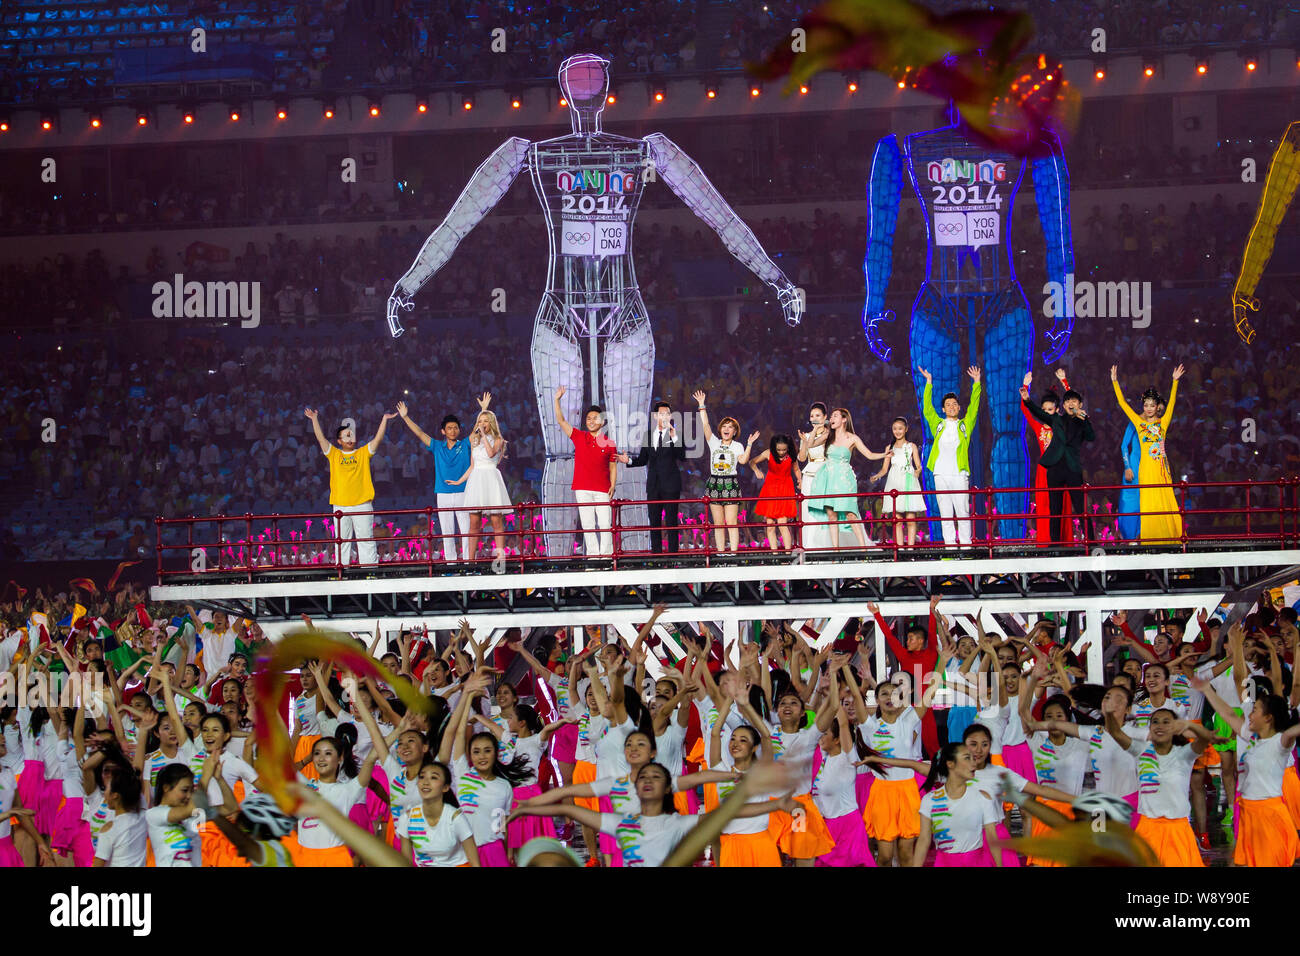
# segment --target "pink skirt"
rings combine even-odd
[[[44,768],[43,762],[39,760],[26,760],[17,781],[17,796],[23,807],[34,810],[38,810],[40,805],[42,793],[45,785]],[[44,832],[48,834],[50,832],[47,828]]]
[[[522,816],[509,822],[506,837],[509,847],[517,850],[534,837],[546,837],[555,838],[556,833],[552,818],[548,816]],[[523,800],[539,795],[543,792],[538,784],[513,788],[512,810],[518,807]]]
[[[598,848],[600,853],[611,857],[611,866],[620,867],[624,866],[621,850],[613,836],[600,832],[598,836]],[[599,797],[599,805],[601,813],[615,813],[614,809],[608,796]]]
[[[0,868],[20,868],[24,866],[23,860],[13,843],[12,836],[0,837]]]
[[[996,865],[986,843],[982,846],[974,850],[960,853],[952,853],[941,851],[936,852],[934,867],[992,867]]]
[[[504,840],[497,840],[490,843],[477,845],[480,863],[481,867],[510,867],[510,861]]]
[[[1136,828],[1138,822],[1140,818],[1140,814],[1138,813],[1139,797],[1138,792],[1134,792],[1123,797],[1123,799],[1133,807],[1133,812],[1130,822],[1131,827]]]
[[[852,811],[837,818],[826,818],[825,822],[835,843],[834,848],[816,859],[815,866],[844,867],[873,867],[877,865],[871,852],[863,815],[860,811]]]
[[[1019,867],[1021,864],[1018,854],[1013,851],[1007,850],[1001,850],[1002,867]],[[1003,823],[1000,822],[995,825],[995,830],[997,837],[1003,840],[1010,840],[1010,834]],[[986,839],[985,845],[985,849],[989,850],[991,859],[992,851]]]
[[[1010,770],[1022,776],[1031,783],[1038,783],[1031,749],[1027,741],[1011,746],[1003,746],[1001,755],[1005,766]]]
[[[576,752],[579,730],[577,724],[566,724],[553,734],[551,742],[551,756],[556,762],[568,764],[576,764]]]
[[[75,867],[92,867],[94,852],[94,848],[89,825],[82,817],[84,797],[67,798],[56,814],[54,830],[50,838],[51,849],[72,857]]]
[[[34,820],[37,829],[40,833],[49,835],[54,832],[58,810],[63,801],[63,787],[61,778],[44,781]]]
[[[872,784],[876,777],[874,773],[868,772],[858,774],[855,779],[855,792],[857,804],[860,812],[864,813]]]

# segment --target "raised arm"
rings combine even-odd
[[[397,413],[408,428],[426,448],[432,444],[432,438],[408,417],[408,405],[403,401],[399,401],[396,406]]]
[[[565,386],[560,386],[553,395],[553,410],[558,424],[564,433],[566,437],[571,437],[573,426],[569,423],[565,417],[561,407],[561,401],[567,390]]]
[[[890,134],[877,142],[872,161],[868,188],[870,209],[864,266],[866,281],[866,297],[862,319],[867,341],[873,353],[883,361],[889,361],[892,351],[881,336],[879,327],[882,322],[893,322],[896,313],[885,309],[886,296],[892,275],[892,258],[898,212],[904,180],[904,163],[896,134]]]
[[[319,423],[317,410],[309,407],[305,409],[305,416],[312,422],[313,432],[320,448],[322,454],[328,455],[332,446],[324,435]]]
[[[696,390],[692,397],[698,402],[698,411],[700,416],[703,434],[707,443],[714,439],[714,433],[712,432],[706,408],[706,393],[701,390]]]
[[[367,445],[368,450],[372,454],[374,453],[384,437],[389,420],[397,416],[397,412],[385,412],[382,417],[380,424],[375,435]]]
[[[794,327],[799,324],[804,308],[802,297],[794,285],[767,255],[753,233],[723,198],[696,163],[676,144],[661,133],[653,133],[644,138],[658,174],[675,194],[718,235],[730,253],[776,292],[787,324]]]
[[[504,196],[527,162],[530,145],[526,139],[512,137],[503,143],[478,167],[442,222],[428,237],[408,270],[396,283],[388,301],[387,316],[392,337],[399,337],[403,331],[397,310],[411,310],[415,306],[411,299],[425,283],[445,265],[461,241]]]

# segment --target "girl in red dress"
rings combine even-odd
[[[751,466],[756,477],[763,481],[759,499],[754,509],[755,514],[763,518],[766,525],[766,535],[769,549],[778,551],[777,536],[778,530],[783,548],[788,551],[792,549],[792,537],[789,522],[797,518],[799,511],[795,488],[800,481],[800,472],[791,452],[792,440],[787,434],[777,434],[772,438],[768,449],[752,460]],[[765,461],[769,462],[766,478],[758,466]]]
[[[1042,465],[1035,465],[1034,494],[1036,522],[1035,542],[1041,546],[1051,545],[1051,521],[1046,470]],[[1040,457],[1050,443],[1052,435],[1051,427],[1043,424],[1032,416],[1022,401],[1021,408],[1030,432],[1037,439]],[[1055,391],[1048,391],[1039,404],[1049,415],[1054,413],[1059,403]],[[1063,389],[1068,390],[1069,386],[1064,369],[1058,368],[1055,373]],[[1070,513],[1068,495],[1063,501],[1063,514],[1068,518]],[[1027,389],[1032,383],[1032,372],[1026,374],[1023,384]]]

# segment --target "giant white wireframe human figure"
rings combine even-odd
[[[394,338],[402,333],[398,310],[413,308],[412,297],[451,257],[459,242],[503,197],[521,171],[527,167],[546,218],[549,247],[547,282],[536,316],[531,350],[535,390],[546,450],[542,503],[558,504],[572,499],[573,447],[555,420],[551,401],[558,387],[566,387],[564,415],[577,422],[585,406],[595,401],[606,409],[610,436],[622,450],[641,443],[651,400],[655,349],[647,311],[638,288],[631,255],[632,224],[645,183],[660,177],[721,239],[730,252],[776,292],[787,323],[798,325],[804,308],[801,295],[699,168],[676,144],[658,132],[637,140],[602,132],[601,118],[609,88],[609,61],[590,53],[568,57],[558,69],[559,87],[571,113],[572,133],[534,143],[518,137],[509,138],[479,166],[441,224],[430,234],[409,270],[398,280],[388,301],[387,318]],[[614,496],[624,500],[645,500],[645,470],[620,470]],[[544,527],[547,532],[573,531],[575,509],[545,509]],[[573,534],[547,534],[548,554],[571,554]],[[620,524],[645,528],[649,519],[644,506],[624,509]],[[623,535],[626,546],[645,549],[649,538],[645,531]]]

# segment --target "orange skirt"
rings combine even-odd
[[[754,834],[721,834],[720,839],[719,867],[781,867],[780,854],[777,843],[769,829]]]
[[[293,756],[295,765],[304,759],[308,761],[299,772],[310,779],[318,779],[319,775],[311,759],[315,744],[321,739],[320,734],[300,737]]]
[[[239,853],[232,842],[219,830],[214,822],[206,821],[200,829],[202,861],[203,867],[223,867],[246,868],[250,865]]]
[[[1176,819],[1140,816],[1134,833],[1148,844],[1158,859],[1162,867],[1205,867],[1194,833],[1187,818]]]
[[[1053,832],[1053,828],[1027,813],[1023,815],[1029,818],[1031,836],[1036,837],[1047,835]],[[1054,809],[1063,814],[1070,819],[1074,819],[1074,814],[1070,805],[1063,802],[1039,798],[1035,798],[1041,803]],[[1044,867],[1059,867],[1063,865],[1059,862],[1054,860],[1029,856],[1026,860],[1026,864]]]
[[[327,849],[312,849],[303,847],[295,839],[291,847],[287,838],[284,843],[289,849],[295,866],[304,867],[323,867],[350,868],[354,865],[351,855],[346,845]]]
[[[1290,766],[1284,772],[1282,798],[1295,828],[1300,831],[1300,777],[1297,766]]]
[[[794,797],[803,812],[795,811],[797,815],[780,810],[769,815],[769,830],[775,833],[780,851],[794,859],[814,859],[830,852],[836,844],[825,821],[809,794]]]
[[[575,785],[596,781],[596,767],[594,763],[578,760],[574,765],[572,780]],[[575,805],[587,808],[595,812],[601,812],[598,798],[592,798],[574,797]]]
[[[872,784],[864,812],[864,817],[868,835],[879,841],[889,842],[899,839],[915,839],[920,833],[920,794],[914,776],[904,780],[888,780],[876,779]]]
[[[1275,867],[1290,867],[1300,855],[1300,843],[1293,823],[1281,796],[1262,800],[1239,799],[1237,807],[1237,836],[1233,862],[1240,866]]]

